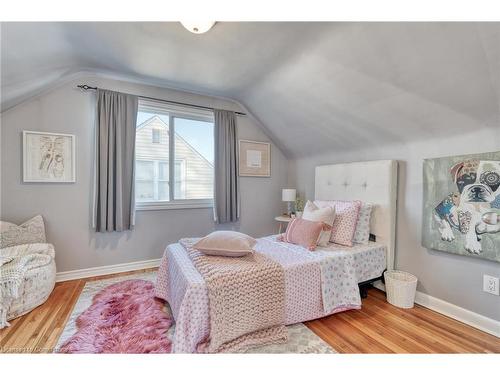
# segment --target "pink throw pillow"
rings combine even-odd
[[[286,232],[279,237],[279,240],[286,242],[295,244],[303,246],[309,250],[315,250],[318,240],[323,230],[324,224],[320,222],[311,221],[299,218],[295,218],[288,224]]]
[[[328,207],[318,208],[315,204],[308,200],[304,208],[301,218],[307,220],[318,222],[322,222],[324,224],[324,228],[318,240],[318,246],[328,246],[331,236],[332,227],[334,222],[335,216],[335,211],[334,207]]]
[[[253,253],[253,248],[257,242],[255,239],[243,233],[232,231],[215,231],[197,241],[193,246],[193,248],[207,255],[237,257],[248,255]]]
[[[343,201],[336,200],[332,201],[313,201],[319,208],[329,206],[335,208],[336,216],[333,225],[330,241],[342,245],[353,247],[353,239],[362,203],[361,201]]]

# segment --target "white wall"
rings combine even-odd
[[[290,163],[289,184],[297,186],[298,190],[309,199],[314,198],[314,167],[318,165],[348,162],[387,159],[395,159],[399,161],[399,172],[397,224],[396,268],[415,274],[419,279],[418,290],[469,310],[500,321],[500,297],[482,292],[482,283],[483,273],[500,277],[500,263],[426,249],[421,246],[422,196],[423,189],[422,178],[423,159],[451,155],[496,151],[500,150],[500,126],[499,128],[479,130],[474,133],[447,138],[433,139],[411,143],[338,153],[334,150],[330,153],[298,159]]]
[[[126,232],[106,234],[96,233],[91,229],[92,171],[95,94],[88,92],[82,92],[76,88],[76,84],[84,83],[114,90],[225,109],[242,110],[235,103],[221,99],[92,76],[88,76],[64,85],[36,98],[3,112],[1,118],[1,219],[19,223],[39,213],[44,216],[48,240],[55,245],[58,271],[62,271],[159,258],[167,244],[175,242],[183,237],[204,235],[216,228],[211,209],[198,209],[147,211],[137,211],[135,230]],[[35,130],[76,134],[77,154],[77,181],[73,184],[22,183],[22,130]],[[235,228],[254,236],[263,236],[274,232],[276,228],[273,218],[282,211],[280,190],[286,185],[287,160],[276,146],[272,144],[272,178],[241,178],[241,222]],[[239,138],[261,141],[270,141],[259,126],[248,117],[238,117]]]

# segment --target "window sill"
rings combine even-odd
[[[135,207],[137,211],[160,210],[190,209],[209,208],[213,208],[213,200],[184,200],[186,201],[162,202],[137,202]]]

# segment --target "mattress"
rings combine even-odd
[[[360,305],[347,300],[326,313],[323,303],[324,297],[322,287],[325,260],[334,260],[334,264],[348,262],[352,264],[351,271],[355,274],[349,276],[358,283],[380,277],[386,266],[386,245],[373,242],[363,245],[348,247],[332,244],[326,247],[319,247],[314,251],[310,251],[300,246],[277,241],[275,235],[259,239],[256,250],[270,257],[283,267],[285,276],[285,324],[292,324],[315,319],[338,312],[360,307]],[[192,263],[185,249],[179,244],[171,244],[166,249],[159,269],[156,287],[156,296],[167,301],[170,306],[176,325],[173,341],[173,352],[195,352],[198,345],[208,339],[210,325],[209,308],[207,289],[203,279]]]

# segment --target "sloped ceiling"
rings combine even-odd
[[[362,148],[470,132],[482,127],[500,127],[500,23],[217,23],[211,31],[202,35],[191,34],[178,23],[3,23],[1,30],[1,74],[2,110],[11,107],[72,74],[83,71],[114,73],[167,86],[233,98],[243,104],[267,129],[269,134],[294,158],[316,153]]]

